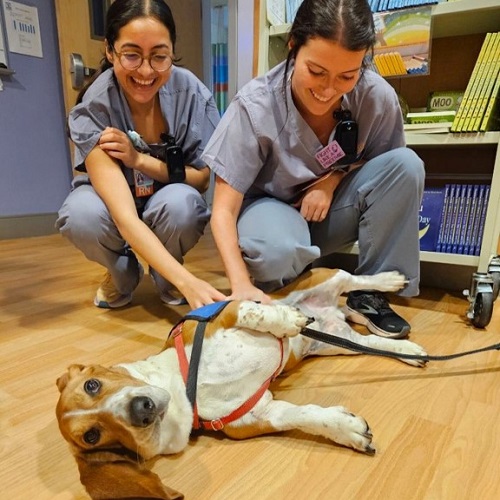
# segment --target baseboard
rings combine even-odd
[[[48,214],[35,214],[22,216],[0,217],[0,240],[39,236],[43,236],[57,233],[55,226],[55,222],[57,218],[57,213],[52,213]]]

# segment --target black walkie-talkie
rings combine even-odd
[[[164,156],[164,160],[167,166],[169,177],[169,183],[181,183],[185,181],[186,176],[183,152],[180,146],[176,145],[174,137],[164,133],[160,137],[165,144]]]
[[[339,165],[348,165],[358,160],[358,153],[357,149],[358,139],[358,125],[356,121],[352,119],[351,111],[347,110],[335,110],[334,115],[335,119],[340,120],[336,127],[334,138],[340,146],[345,154],[337,163]]]

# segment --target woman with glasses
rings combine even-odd
[[[201,153],[219,121],[219,115],[212,96],[205,86],[188,70],[175,66],[176,29],[170,8],[161,0],[116,0],[109,8],[106,19],[105,56],[98,72],[81,92],[68,120],[70,137],[75,146],[75,169],[84,173],[75,177],[71,192],[60,210],[56,226],[87,258],[107,268],[106,275],[95,296],[94,303],[97,307],[114,308],[127,306],[144,272],[137,255],[149,265],[149,272],[164,303],[179,304],[186,300],[192,308],[224,299],[224,295],[205,282],[195,277],[182,265],[184,256],[199,240],[209,219],[209,209],[202,195],[209,183],[209,170],[201,158]]]

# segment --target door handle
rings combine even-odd
[[[75,90],[79,90],[83,88],[85,80],[85,78],[92,76],[96,70],[92,68],[88,67],[84,65],[82,56],[77,53],[70,53],[70,71],[71,75],[72,87]]]

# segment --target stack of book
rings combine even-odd
[[[402,57],[399,52],[387,52],[389,53],[376,54],[373,58],[373,62],[379,74],[384,77],[406,75],[407,71]]]
[[[451,128],[451,132],[483,132],[500,129],[499,111],[500,77],[500,32],[487,33],[467,86],[461,103]]]
[[[481,248],[490,189],[490,185],[448,184],[440,188],[425,188],[419,216],[420,250],[479,256]]]
[[[451,110],[449,111],[437,111],[415,112],[409,112],[406,116],[406,122],[404,125],[405,132],[428,133],[447,133],[450,131],[456,112]]]

